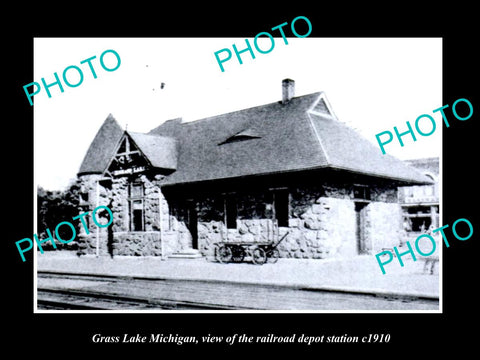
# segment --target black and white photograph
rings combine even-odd
[[[442,42],[440,38],[341,38],[337,39],[273,38],[265,36],[251,43],[245,39],[35,39],[35,74],[51,74],[47,59],[56,58],[59,64],[80,64],[63,72],[63,82],[81,84],[74,88],[47,83],[50,94],[35,94],[35,177],[37,185],[37,229],[42,251],[37,250],[37,310],[180,311],[206,310],[257,311],[441,311],[440,286],[441,234],[431,232],[440,227],[440,190],[441,126],[442,115],[431,111],[441,107]],[[221,64],[211,53],[231,44],[242,63],[233,58]],[[54,49],[72,48],[61,62]],[[423,113],[431,113],[433,123],[427,118],[414,121]],[[398,106],[396,95],[402,95],[402,107]],[[58,227],[54,220],[71,222]],[[257,50],[273,48],[267,55]]]

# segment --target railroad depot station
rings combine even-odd
[[[146,134],[123,130],[111,114],[104,122],[90,145],[78,172],[80,184],[80,214],[101,205],[109,206],[113,214],[113,223],[107,228],[100,228],[88,222],[89,234],[82,228],[78,237],[80,253],[117,256],[121,255],[175,257],[211,257],[218,242],[272,243],[288,233],[278,247],[280,257],[318,259],[372,254],[401,244],[406,231],[419,231],[422,226],[438,225],[438,198],[424,209],[410,198],[413,193],[398,188],[432,186],[434,180],[415,168],[389,155],[383,155],[379,149],[336,118],[324,92],[294,97],[294,80],[287,79],[282,82],[283,97],[277,102],[185,123],[180,119],[168,120]],[[410,230],[405,228],[409,220]]]

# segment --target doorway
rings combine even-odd
[[[187,200],[187,214],[186,225],[192,237],[192,248],[194,249],[198,249],[198,221],[196,205],[194,201],[189,200],[188,202]]]
[[[359,255],[363,254],[367,254],[370,250],[367,242],[365,230],[366,207],[368,204],[368,202],[355,202],[355,212],[356,220],[355,231],[356,235],[357,251]]]

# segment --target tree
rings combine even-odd
[[[40,185],[37,188],[37,236],[41,239],[46,239],[48,236],[46,231],[47,227],[55,238],[55,228],[60,222],[67,221],[71,223],[75,226],[78,234],[79,225],[77,221],[72,221],[72,218],[78,215],[79,195],[79,185],[77,181],[73,181],[66,189],[62,191],[56,190],[52,191],[43,189]],[[57,249],[75,249],[79,246],[75,238],[71,243],[65,244],[55,239]],[[66,226],[59,227],[59,236],[63,239],[69,240],[72,236],[72,231]],[[42,250],[50,250],[54,249],[50,241],[42,244]]]

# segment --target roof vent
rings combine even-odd
[[[311,109],[311,111],[318,114],[322,114],[331,115],[331,114],[323,98],[320,98],[316,105]]]
[[[256,130],[251,128],[247,128],[237,133],[220,143],[217,145],[222,145],[227,143],[231,143],[241,141],[261,138],[261,136]]]

